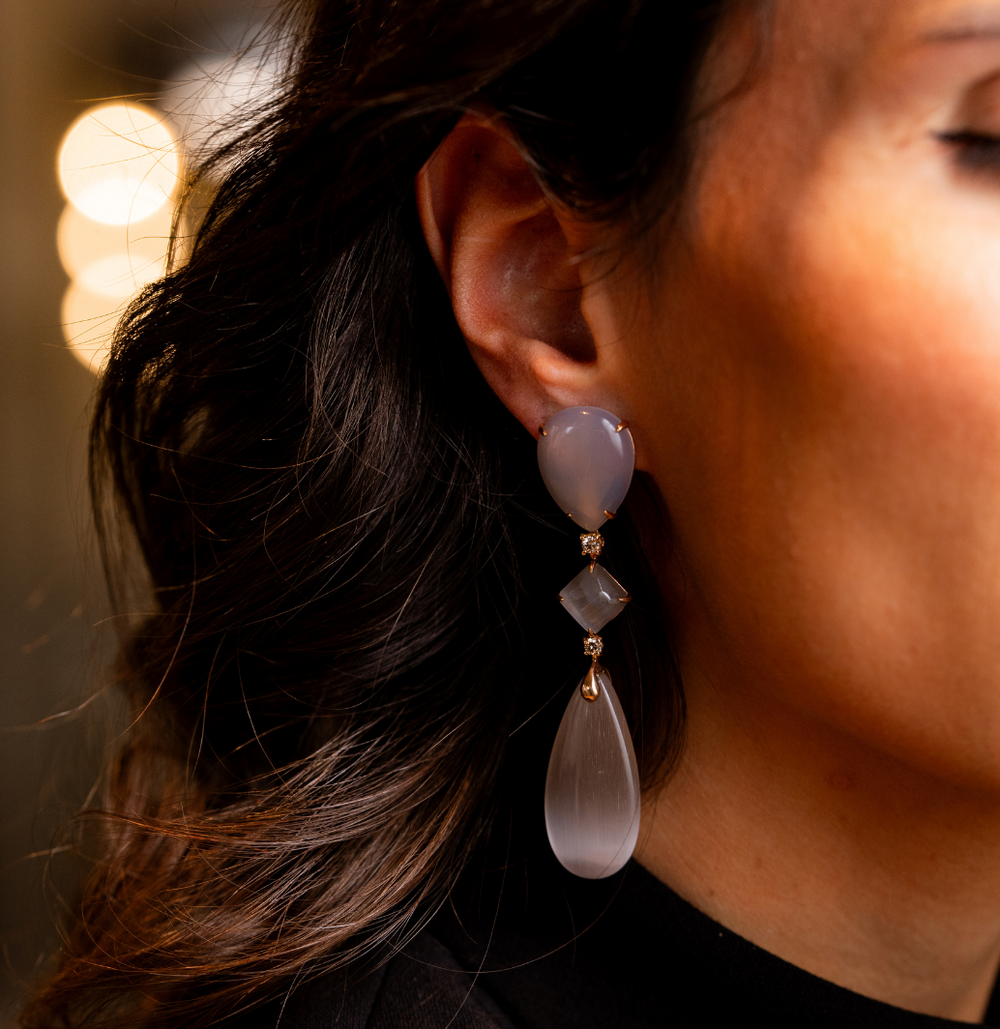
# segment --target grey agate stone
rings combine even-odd
[[[538,461],[543,481],[556,502],[578,525],[589,531],[596,531],[607,519],[607,512],[614,514],[628,491],[634,468],[634,444],[628,428],[618,430],[621,420],[611,412],[596,407],[575,407],[562,410],[548,420],[538,442]]]
[[[623,610],[628,595],[619,582],[596,561],[592,566],[588,565],[563,588],[560,594],[561,603],[577,622],[585,629],[597,633]]]
[[[598,665],[594,669],[601,690],[596,700],[585,700],[578,686],[569,702],[559,728],[549,762],[545,792],[545,821],[550,844],[559,862],[572,873],[591,880],[614,875],[630,858],[636,843],[640,818],[640,797],[637,764],[627,724],[607,670]]]

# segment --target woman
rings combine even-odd
[[[316,2],[289,11],[298,36],[286,92],[213,166],[228,169],[187,262],[143,298],[121,327],[95,420],[96,484],[111,484],[136,536],[154,596],[152,614],[130,620],[120,669],[136,721],[109,784],[100,851],[56,973],[24,1017],[29,1025],[206,1025],[230,1018],[250,1026],[498,1026],[937,1025],[1000,1020],[989,1004],[1000,958],[1000,311],[1000,1],[760,0],[668,4],[619,0]],[[607,566],[634,594],[628,612],[606,629],[607,659],[633,732],[645,791],[635,860],[608,880],[579,880],[560,869],[544,844],[540,799],[555,726],[579,675],[577,634],[554,594],[579,567],[574,534],[537,479],[534,437],[554,413],[592,403],[629,421],[640,475],[608,536]]]

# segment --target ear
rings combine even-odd
[[[588,266],[579,256],[595,243],[596,227],[570,215],[546,196],[500,119],[468,114],[459,122],[416,177],[416,195],[421,224],[433,258],[451,296],[454,313],[476,363],[495,393],[533,434],[555,412],[567,406],[595,404],[626,417],[621,398],[614,395],[608,365],[616,348],[606,348],[597,327],[605,322],[594,303],[595,288],[584,281]]]

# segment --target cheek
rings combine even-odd
[[[781,233],[729,229],[690,271],[674,323],[691,327],[657,388],[673,423],[655,457],[698,618],[705,622],[721,678],[795,705],[902,756],[965,776],[973,766],[1000,784],[1000,242],[996,236],[943,209],[872,182],[848,194],[815,189],[784,215]]]

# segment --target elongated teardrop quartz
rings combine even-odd
[[[567,705],[551,754],[545,787],[545,820],[549,840],[556,857],[568,871],[590,880],[614,875],[629,860],[637,840],[640,810],[639,780],[635,755],[627,724],[608,671],[595,661]]]

